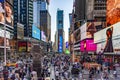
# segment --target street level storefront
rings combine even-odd
[[[11,51],[11,44],[10,46],[11,42],[11,41],[13,37],[13,27],[10,26],[6,24],[5,23],[6,31],[4,29],[4,24],[2,23],[0,23],[0,59],[3,59],[4,53],[4,46],[6,46],[6,54],[7,52],[6,56],[7,54],[7,58],[10,58],[11,53],[10,55]],[[4,43],[6,40],[6,45]],[[4,35],[6,35],[6,39],[5,36]],[[6,33],[5,34],[5,32],[6,32]]]
[[[112,57],[112,60],[115,61],[119,61],[120,59],[119,60],[120,54],[119,56],[120,52],[120,31],[119,33],[120,29],[120,22],[117,23],[106,28],[102,30],[95,33],[94,36],[94,43],[98,44],[97,45],[97,53],[101,52],[102,53],[107,57],[110,56],[108,57]],[[117,58],[116,56],[117,54]]]

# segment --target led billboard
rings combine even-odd
[[[58,50],[60,53],[63,52],[63,37],[61,36],[59,36],[59,45]]]
[[[40,29],[38,28],[34,25],[32,25],[32,37],[37,39],[40,40]]]
[[[45,42],[46,42],[46,37],[44,31],[41,31],[41,40]]]
[[[13,27],[13,8],[10,3],[6,0],[1,0],[0,3],[0,21],[1,23],[5,23],[10,26]],[[5,7],[4,8],[4,6],[5,6]]]
[[[106,13],[107,20],[106,18],[107,22],[108,27],[109,26],[114,24],[118,22],[120,22],[120,0],[107,0],[107,15]]]
[[[18,51],[21,52],[27,52],[27,42],[23,41],[20,42],[19,40],[18,45]]]
[[[80,41],[81,34],[80,33],[80,28],[78,29],[74,32],[74,41],[75,43],[79,41]]]
[[[69,47],[69,43],[67,41],[66,43],[66,48],[68,48]]]
[[[120,43],[120,31],[119,33],[120,29],[120,22],[119,22],[106,28],[102,30],[95,33],[94,36],[94,42],[98,44],[98,48],[97,51],[109,52],[113,52],[120,51],[120,46],[119,48],[120,44],[119,41]]]
[[[80,51],[84,51],[82,52],[87,51],[96,51],[97,47],[97,45],[95,44],[93,39],[87,39],[80,42]]]

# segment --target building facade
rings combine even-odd
[[[14,4],[13,2],[14,8],[14,23],[15,33],[14,33],[16,37],[17,33],[17,22],[22,23],[24,26],[24,36],[27,37],[31,37],[32,35],[31,31],[32,32],[31,28],[32,30],[33,18],[33,0],[14,0]]]
[[[57,34],[58,32],[57,37],[57,45],[58,43],[57,47],[58,45],[57,52],[62,53],[64,52],[64,39],[65,41],[64,36],[65,38],[64,33],[64,28],[63,30],[64,26],[63,28],[64,24],[64,19],[63,10],[58,9],[57,12]]]

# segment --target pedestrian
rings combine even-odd
[[[110,73],[110,65],[108,68],[108,73]]]

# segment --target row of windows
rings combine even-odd
[[[106,2],[106,0],[95,0],[95,2],[99,3],[104,2]]]
[[[106,6],[106,4],[94,4],[94,6]]]
[[[96,7],[93,9],[98,10],[106,10],[106,7]]]

